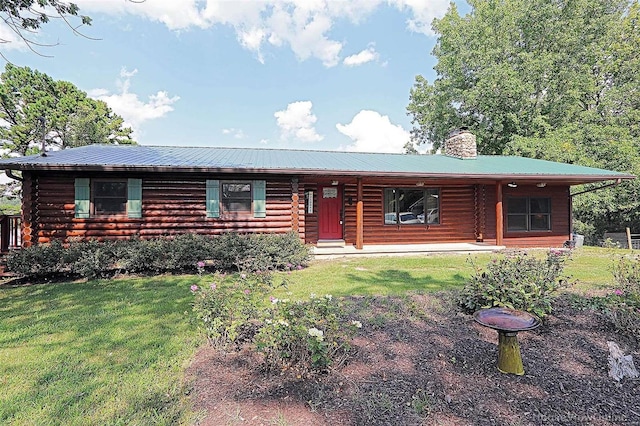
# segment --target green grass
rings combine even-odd
[[[287,290],[279,289],[280,294],[287,292],[294,298],[306,298],[311,293],[339,296],[356,295],[402,295],[409,291],[427,292],[460,288],[473,273],[472,259],[476,266],[484,268],[491,258],[491,254],[477,254],[471,255],[455,254],[453,255],[434,255],[418,257],[390,257],[338,259],[329,261],[315,261],[306,269],[293,272],[289,275],[283,274],[293,282]],[[601,291],[612,288],[613,280],[611,269],[613,259],[621,255],[631,253],[627,250],[584,247],[573,251],[570,259],[566,264],[564,274],[570,276],[575,283],[570,290],[589,293]],[[545,256],[546,250],[535,250],[532,255]]]
[[[614,283],[612,271],[613,262],[621,256],[633,253],[627,249],[608,249],[592,247],[583,247],[574,251],[571,261],[568,262],[565,272],[573,278],[576,282],[573,288],[574,291],[591,294],[614,288]],[[633,254],[639,254],[636,250]]]
[[[424,292],[444,290],[462,286],[473,270],[472,266],[468,261],[469,255],[435,255],[419,257],[387,257],[339,259],[328,261],[315,261],[307,269],[290,273],[293,283],[287,290],[295,298],[307,298],[311,292],[319,295],[330,294],[336,296],[359,295],[401,295],[409,291],[420,291]],[[479,262],[489,261],[489,254],[476,256]]]
[[[183,371],[199,342],[186,310],[190,313],[192,297],[189,288],[193,281],[192,277],[158,277],[153,278],[38,285],[10,288],[0,286],[0,424],[30,425],[143,424],[175,424],[185,420],[189,414],[185,396],[187,384],[183,383]]]
[[[163,276],[148,278],[128,278],[99,281],[48,284],[14,287],[0,286],[0,424],[24,425],[147,424],[172,424],[189,423],[193,415],[186,396],[189,384],[184,382],[184,369],[191,359],[197,346],[203,342],[191,320],[192,284],[208,285],[212,278],[205,276]],[[344,259],[314,262],[304,270],[278,274],[291,282],[287,289],[278,289],[278,297],[291,292],[290,298],[306,299],[312,293],[338,296],[359,295],[403,295],[410,291],[426,292],[460,288],[473,271],[468,255],[435,255],[420,257],[391,257]],[[608,291],[614,287],[610,269],[614,258],[629,251],[582,248],[574,251],[565,271],[579,282],[570,290],[583,293]],[[490,261],[490,254],[474,255],[476,265],[483,267]]]

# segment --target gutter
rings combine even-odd
[[[278,175],[287,174],[303,176],[323,176],[395,178],[433,179],[462,180],[467,179],[492,181],[499,180],[515,180],[521,182],[538,182],[542,180],[549,182],[573,182],[569,185],[592,183],[614,179],[635,179],[634,175],[621,175],[615,176],[598,174],[590,175],[571,174],[559,175],[529,174],[463,173],[457,174],[448,172],[426,173],[418,171],[404,172],[325,169],[307,169],[285,168],[278,169],[239,167],[181,167],[146,165],[127,166],[123,165],[71,164],[8,164],[21,171],[112,172],[142,173],[147,172],[174,173],[209,173],[262,174]]]
[[[582,191],[576,193],[570,194],[570,198],[575,196],[580,195],[587,193],[592,192],[610,187],[619,185],[622,181],[622,179],[618,177],[615,182],[600,186]]]

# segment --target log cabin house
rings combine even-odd
[[[45,154],[0,160],[0,165],[9,175],[22,180],[22,246],[44,243],[54,240],[145,238],[169,236],[181,233],[216,235],[226,232],[258,233],[295,231],[305,243],[316,245],[326,241],[341,242],[361,250],[364,245],[478,242],[515,247],[559,247],[571,237],[571,186],[593,182],[614,183],[635,176],[606,170],[518,157],[477,155],[474,134],[463,131],[453,135],[445,144],[443,155],[421,155],[225,148],[95,145],[49,152]]]

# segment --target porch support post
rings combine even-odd
[[[23,193],[22,198],[21,220],[22,224],[22,247],[26,248],[31,247],[34,242],[35,238],[33,234],[33,228],[34,224],[32,222],[34,206],[33,181],[31,173],[23,173],[22,192]]]
[[[292,221],[291,225],[294,232],[299,233],[299,208],[300,210],[299,201],[299,187],[298,178],[292,178],[291,183],[291,188],[292,192],[291,199],[291,217]]]
[[[503,245],[503,193],[502,182],[498,181],[496,184],[496,245]]]
[[[357,192],[356,215],[356,249],[363,249],[363,187],[362,178],[357,178]]]

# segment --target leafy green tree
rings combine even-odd
[[[413,138],[419,142],[431,142],[437,150],[454,128],[466,127],[476,133],[480,154],[511,154],[610,169],[640,175],[640,13],[638,0],[583,0],[561,1],[537,0],[468,0],[471,7],[470,14],[461,17],[453,3],[444,18],[434,21],[434,29],[439,37],[433,52],[437,59],[437,78],[432,84],[419,75],[411,91],[408,109],[414,123]],[[640,183],[632,181],[610,188],[575,196],[573,202],[575,223],[578,231],[586,233],[592,240],[600,238],[605,230],[619,230],[640,223]],[[595,188],[596,184],[577,188],[575,192]]]
[[[114,113],[103,101],[95,100],[69,82],[63,81],[55,81],[47,75],[26,67],[17,67],[7,63],[4,73],[0,74],[0,117],[7,125],[0,127],[0,136],[5,155],[24,155],[40,151],[43,141],[46,147],[66,148],[99,143],[110,143],[127,144],[136,143],[131,139],[132,129],[123,126],[123,119]]]
[[[437,150],[452,129],[467,127],[476,134],[480,152],[484,154],[501,154],[513,136],[539,137],[567,123],[574,122],[584,112],[604,108],[602,97],[612,85],[606,65],[612,63],[608,55],[611,44],[628,9],[628,0],[578,0],[557,2],[546,0],[468,0],[472,10],[467,16],[460,16],[454,3],[443,18],[435,20],[433,26],[439,37],[433,52],[438,61],[435,67],[437,79],[431,84],[420,75],[411,91],[408,111],[414,122],[413,137],[420,142],[432,142]],[[637,72],[627,67],[633,79]]]

